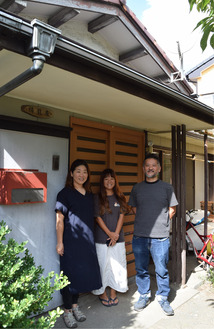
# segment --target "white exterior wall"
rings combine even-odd
[[[205,104],[209,106],[214,107],[214,88],[213,84],[214,76],[214,65],[213,65],[201,72],[201,76],[199,77],[197,81],[198,85],[198,93],[199,95],[203,95],[198,98],[198,100]]]
[[[204,201],[204,165],[203,156],[201,156],[197,155],[197,159],[195,162],[195,207],[196,209],[200,209],[200,201]]]
[[[55,214],[54,210],[56,199],[56,195],[60,189],[64,186],[68,168],[68,140],[63,138],[58,138],[26,133],[16,132],[4,130],[0,130],[0,168],[19,169],[36,169],[47,174],[47,202],[45,203],[18,205],[0,205],[0,220],[4,220],[12,230],[9,236],[14,238],[19,243],[28,240],[27,247],[33,255],[36,265],[41,265],[44,269],[43,275],[47,277],[47,273],[53,270],[59,274],[59,258],[56,252]],[[60,292],[56,292],[53,299],[49,304],[48,310],[62,304]],[[60,155],[59,171],[52,171],[52,155]]]

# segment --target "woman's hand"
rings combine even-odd
[[[113,246],[117,243],[116,242],[115,240],[111,240],[109,244],[109,246]]]
[[[115,232],[110,232],[109,237],[111,240],[109,245],[111,246],[115,245],[117,241],[119,238],[119,234],[118,234]]]
[[[58,243],[56,246],[56,250],[59,255],[62,256],[64,255],[64,244],[62,243]]]

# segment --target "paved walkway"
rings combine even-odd
[[[156,286],[155,273],[153,264],[150,265],[151,279],[152,301],[145,309],[140,312],[134,311],[133,306],[139,297],[134,278],[129,279],[129,289],[127,293],[123,294],[118,294],[119,304],[108,308],[102,305],[97,297],[91,294],[82,295],[79,300],[79,305],[87,317],[86,321],[78,324],[78,328],[109,329],[135,329],[139,328],[144,329],[206,329],[214,328],[214,287],[206,280],[207,272],[200,267],[192,251],[187,257],[187,284],[183,288],[172,284],[169,300],[175,312],[175,316],[166,316],[161,309],[154,297]],[[66,328],[62,316],[55,323],[55,329]],[[213,231],[214,223],[210,223],[209,229]],[[169,266],[170,269],[170,261]]]
[[[159,305],[153,296],[150,304],[142,312],[135,312],[133,308],[134,303],[139,299],[134,277],[129,280],[129,291],[124,294],[118,294],[119,304],[116,306],[108,308],[102,305],[96,296],[89,294],[81,296],[79,300],[80,305],[87,317],[87,321],[78,324],[78,328],[109,329],[113,328],[118,329],[128,328],[157,329],[191,329],[189,328],[199,329],[214,328],[214,289],[205,281],[206,273],[203,269],[199,267],[194,255],[190,255],[187,260],[188,266],[188,280],[185,287],[180,288],[175,285],[171,285],[171,292],[169,298],[172,306],[175,311],[175,315],[171,317],[166,316],[162,311]],[[151,289],[154,296],[156,286],[153,265],[151,265]],[[57,321],[54,328],[66,328],[62,316]]]

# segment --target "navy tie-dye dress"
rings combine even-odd
[[[63,235],[64,251],[64,255],[60,257],[60,268],[68,278],[71,283],[69,289],[72,294],[87,292],[98,289],[102,286],[99,266],[97,258],[94,240],[94,220],[93,197],[91,193],[82,194],[75,189],[69,187],[65,187],[58,193],[55,211],[59,210],[64,216],[64,231]]]

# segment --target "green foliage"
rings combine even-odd
[[[208,279],[211,283],[213,286],[214,288],[214,268],[210,268],[209,275],[208,274]]]
[[[33,315],[41,313],[48,304],[55,290],[61,289],[69,283],[66,277],[61,273],[57,276],[53,271],[49,273],[47,277],[43,277],[42,274],[44,270],[41,266],[35,267],[34,258],[29,254],[29,250],[25,246],[28,242],[23,242],[19,245],[14,239],[10,238],[6,243],[6,237],[11,231],[3,220],[0,224],[0,328],[51,328],[55,325],[56,319],[64,312],[58,308],[50,312],[49,311],[47,316],[37,317],[32,317]]]
[[[199,21],[195,28],[196,29],[200,26],[203,33],[200,43],[200,45],[203,51],[205,50],[207,46],[208,39],[210,36],[210,44],[213,49],[214,49],[214,0],[188,0],[190,5],[190,12],[195,6],[198,12],[202,12],[209,15],[200,21]]]

